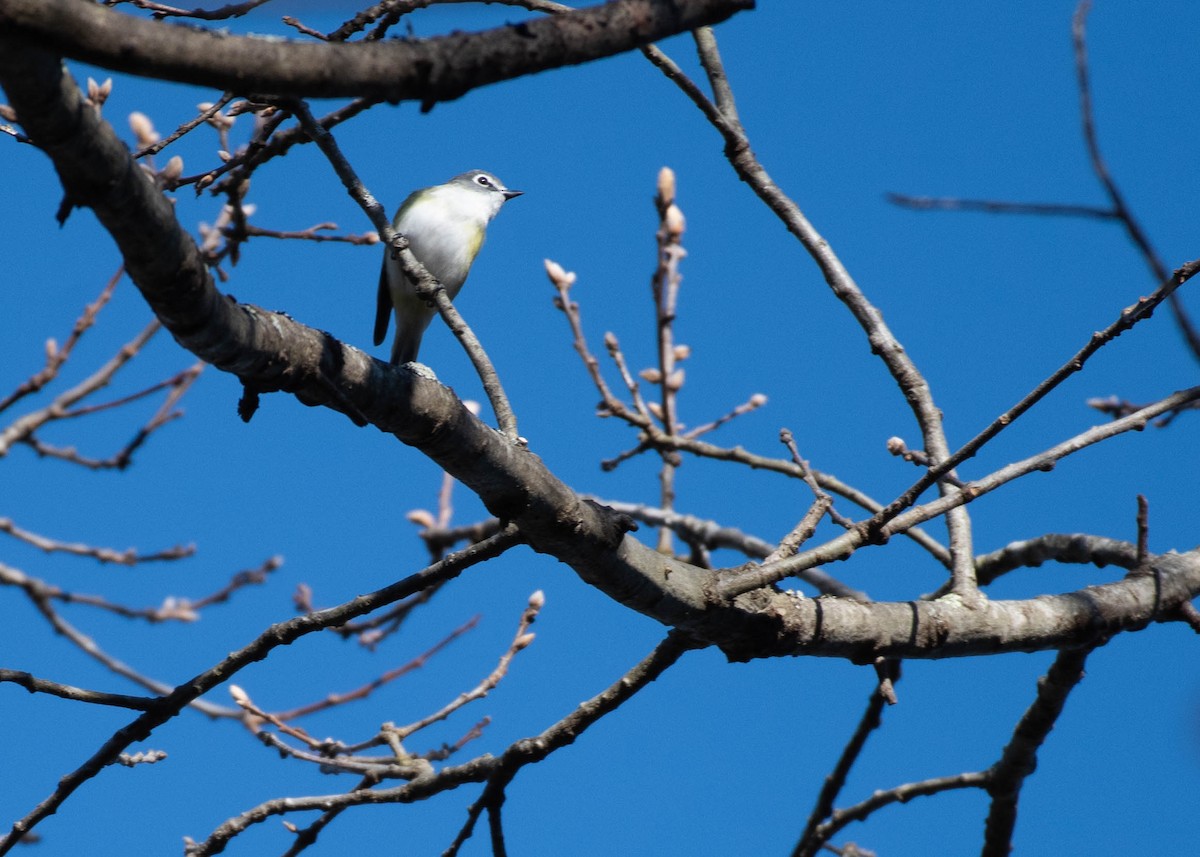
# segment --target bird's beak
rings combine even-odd
[[[519,196],[523,195],[524,192],[515,190],[505,190],[502,192],[506,200],[512,199]]]

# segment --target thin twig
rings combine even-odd
[[[487,696],[506,675],[512,659],[533,641],[534,635],[528,631],[529,627],[535,620],[545,601],[543,594],[540,590],[531,595],[527,606],[523,612],[512,642],[507,650],[501,657],[495,669],[471,690],[463,693],[437,711],[403,727],[394,727],[390,730],[396,737],[401,742],[418,731],[447,718],[456,711],[469,703]]]
[[[31,693],[43,693],[74,701],[146,711],[150,710],[159,703],[158,698],[140,697],[90,690],[66,685],[36,677],[26,672],[0,668],[0,682],[11,682],[23,687]]]
[[[245,0],[239,3],[231,3],[213,10],[207,10],[199,8],[188,10],[171,6],[151,0],[125,0],[140,8],[153,12],[154,19],[161,19],[171,17],[186,17],[209,21],[223,20],[240,17],[271,0]]]
[[[1140,567],[1146,562],[1149,555],[1148,541],[1149,537],[1149,505],[1145,495],[1137,494],[1137,514],[1136,518],[1137,534],[1137,563]]]
[[[972,457],[986,444],[1072,375],[1082,370],[1087,361],[1101,348],[1140,322],[1151,317],[1155,308],[1181,285],[1200,272],[1200,259],[1181,266],[1172,277],[1161,284],[1150,296],[1140,298],[1135,304],[1122,310],[1116,320],[1103,330],[1092,334],[1085,345],[1024,397],[947,458],[929,469],[920,479],[877,514],[865,526],[871,530],[878,530],[914,502],[920,494],[936,481],[945,477],[955,467]]]
[[[428,661],[456,640],[476,628],[481,616],[476,615],[452,631],[447,636],[424,652],[398,667],[386,672],[359,688],[343,693],[330,693],[320,700],[285,711],[273,714],[280,721],[289,721],[353,701],[365,699],[376,690],[393,681],[425,666]]]
[[[737,174],[782,221],[814,260],[836,297],[843,302],[865,333],[873,354],[878,355],[899,387],[922,432],[924,449],[939,463],[950,457],[939,411],[926,380],[883,319],[877,308],[870,302],[833,251],[829,242],[811,225],[798,206],[773,181],[755,155],[748,138],[735,115],[726,115],[657,45],[644,46],[642,53],[687,95],[724,139],[726,158]],[[979,598],[975,582],[970,522],[965,509],[956,507],[947,517],[951,559],[951,574],[956,593],[967,599]],[[710,34],[699,47],[699,58],[711,80],[726,78],[714,37]],[[957,491],[953,486],[939,481],[939,490],[944,496]],[[952,473],[953,465],[946,465],[934,482]]]
[[[1039,680],[1036,698],[1020,719],[1000,759],[988,772],[987,790],[992,800],[985,825],[984,843],[980,857],[1009,857],[1016,820],[1018,799],[1025,780],[1036,768],[1038,751],[1060,716],[1068,696],[1083,678],[1085,661],[1093,648],[1061,651],[1047,673]]]
[[[877,687],[869,696],[866,708],[853,734],[844,748],[833,770],[826,778],[800,839],[792,852],[792,857],[812,857],[822,844],[815,836],[819,825],[833,814],[835,801],[843,788],[852,768],[860,756],[870,735],[881,726],[883,711],[887,700]],[[892,681],[899,680],[899,662],[889,662],[892,666]]]
[[[684,635],[672,631],[649,655],[603,692],[579,705],[576,710],[536,736],[512,744],[496,762],[490,773],[483,793],[469,811],[467,820],[454,841],[441,857],[456,857],[461,847],[470,837],[479,814],[499,794],[503,792],[523,766],[540,761],[556,750],[573,742],[591,725],[621,705],[655,680],[678,660],[684,653],[698,645]]]
[[[138,149],[133,155],[134,159],[155,155],[177,140],[214,117],[235,97],[232,92],[226,92],[218,100],[199,112],[197,116],[179,125],[173,133],[155,143]]]
[[[157,561],[171,561],[193,556],[197,550],[194,545],[179,545],[149,554],[140,554],[136,548],[128,548],[120,551],[112,548],[56,540],[20,528],[8,518],[0,517],[0,531],[47,553],[65,553],[77,556],[94,558],[102,563],[132,566],[142,563]]]
[[[261,660],[277,647],[288,644],[305,635],[339,624],[405,597],[436,581],[456,577],[471,566],[495,557],[522,541],[516,529],[510,526],[492,539],[453,555],[385,588],[335,607],[273,625],[249,644],[166,694],[163,703],[115,732],[93,755],[77,768],[59,779],[53,792],[24,816],[14,822],[9,834],[0,840],[0,855],[6,854],[35,826],[58,809],[79,787],[96,776],[133,742],[142,740],[208,691],[229,680],[243,668]]]
[[[989,772],[979,771],[934,778],[918,782],[904,784],[891,789],[876,791],[868,798],[853,806],[833,812],[825,823],[819,825],[813,833],[813,842],[816,847],[821,847],[834,835],[851,823],[865,820],[876,811],[896,803],[905,803],[917,797],[929,796],[948,791],[969,788],[985,788],[989,779]]]
[[[951,197],[940,197],[913,196],[889,192],[886,196],[888,201],[896,205],[917,210],[966,211],[1027,215],[1066,216],[1087,217],[1103,220],[1118,220],[1118,215],[1110,208],[1078,204],[1038,203],[1023,203],[995,200],[971,199]]]
[[[49,339],[46,348],[46,362],[44,367],[16,388],[13,392],[0,401],[0,413],[19,400],[42,389],[57,376],[62,365],[67,361],[74,347],[81,337],[94,323],[99,313],[109,301],[124,271],[124,267],[120,266],[94,301],[86,307],[82,315],[77,319],[71,332],[61,347]]]
[[[1005,466],[982,478],[968,482],[963,490],[948,494],[901,513],[884,526],[881,534],[885,539],[905,531],[907,527],[943,515],[952,505],[967,503],[1012,481],[1034,472],[1052,469],[1058,461],[1087,447],[1128,431],[1140,431],[1153,418],[1185,403],[1200,400],[1200,387],[1194,387],[1171,395],[1125,418],[1091,428],[1037,454]],[[863,527],[857,526],[853,530],[826,543],[770,565],[748,569],[723,581],[721,587],[721,597],[728,598],[777,582],[799,571],[843,559],[867,542]]]

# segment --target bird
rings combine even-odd
[[[452,300],[457,296],[483,243],[488,225],[506,201],[522,195],[522,191],[508,189],[492,172],[473,170],[455,176],[443,184],[416,190],[403,201],[393,220],[393,228],[409,240],[409,248],[429,273],[441,283]],[[378,290],[374,345],[381,345],[386,336],[390,317],[394,312],[397,328],[390,359],[391,364],[398,365],[416,361],[423,335],[437,311],[417,295],[413,283],[404,272],[398,260],[393,258],[390,247],[385,250]]]

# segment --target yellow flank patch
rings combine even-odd
[[[468,267],[477,255],[482,245],[485,234],[484,230],[480,228],[469,242],[467,247]]]

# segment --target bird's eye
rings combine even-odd
[[[480,174],[475,177],[476,182],[482,186],[486,187],[490,187],[492,184],[488,177],[484,174]]]

